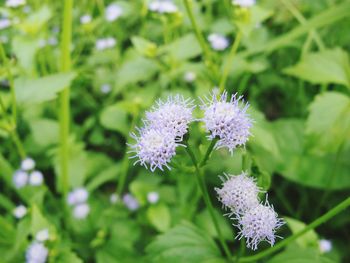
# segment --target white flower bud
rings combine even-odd
[[[43,174],[39,171],[34,171],[30,173],[29,180],[29,184],[33,186],[38,186],[42,185],[44,179],[43,178]]]
[[[35,161],[31,158],[28,157],[26,158],[23,160],[22,159],[21,165],[21,169],[25,171],[28,171],[34,169],[35,165]]]
[[[20,205],[16,207],[13,211],[13,215],[18,219],[20,219],[24,217],[27,213],[27,209],[24,205]]]
[[[19,170],[15,172],[13,176],[13,182],[16,188],[19,189],[25,186],[28,182],[28,176],[27,172],[20,170]]]

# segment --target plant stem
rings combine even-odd
[[[0,56],[5,66],[6,71],[9,82],[10,90],[11,94],[12,108],[12,115],[13,123],[16,124],[17,117],[16,98],[15,94],[13,77],[11,72],[9,62],[7,57],[6,56],[5,51],[1,42],[0,40]]]
[[[70,88],[66,87],[60,94],[60,162],[62,185],[61,189],[65,198],[69,190],[68,171],[69,150],[68,146],[69,128],[70,104],[69,100],[70,98]],[[61,37],[61,72],[68,72],[71,68],[71,56],[70,52],[72,33],[72,18],[73,0],[64,0],[63,23],[63,27]]]
[[[212,204],[210,198],[204,179],[202,175],[201,174],[200,168],[198,165],[198,163],[194,154],[188,145],[187,144],[186,151],[190,157],[193,164],[195,168],[196,173],[196,177],[201,190],[204,201],[207,207],[215,227],[218,235],[219,240],[224,250],[225,254],[228,258],[228,259],[232,258],[232,256],[228,247],[223,237],[219,224],[215,215],[214,209]]]
[[[239,260],[239,262],[255,262],[258,260],[267,256],[284,247],[309,231],[315,228],[324,223],[345,209],[350,206],[350,196],[322,216],[318,218],[308,225],[305,228],[284,240],[275,245],[275,246],[265,250],[255,255],[251,256],[244,257]]]
[[[211,54],[210,50],[199,28],[195,20],[192,10],[190,2],[190,0],[184,0],[184,4],[188,15],[190,19],[192,25],[196,35],[196,37],[207,60],[210,60]]]
[[[238,31],[234,42],[231,49],[227,60],[224,67],[222,76],[220,82],[219,86],[220,92],[223,92],[225,88],[225,86],[228,76],[231,66],[233,60],[239,46],[242,36],[242,32],[240,31]]]
[[[215,146],[217,141],[218,141],[218,138],[214,138],[211,142],[205,154],[205,155],[202,160],[199,164],[199,167],[203,167],[206,163],[208,160],[211,153]]]
[[[10,134],[13,142],[14,143],[21,158],[21,159],[25,159],[26,155],[25,151],[21,142],[16,131],[17,130],[12,130]]]
[[[202,50],[204,54],[205,60],[205,64],[208,68],[211,73],[213,73],[214,79],[215,82],[219,80],[219,72],[217,67],[215,63],[213,63],[212,56],[212,54],[208,45],[195,20],[191,5],[190,0],[183,0],[185,5],[186,11],[189,17],[197,39]]]
[[[122,165],[120,177],[119,179],[117,188],[116,193],[119,197],[122,194],[125,184],[128,173],[129,167],[129,160],[128,155],[126,152],[125,154],[122,161]],[[130,127],[135,127],[136,122],[138,118],[139,110],[139,108],[137,108],[133,116]],[[128,137],[128,141],[130,138],[131,137]],[[131,132],[130,130],[129,132]]]

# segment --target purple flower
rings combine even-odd
[[[243,236],[246,240],[247,247],[256,250],[258,245],[261,241],[267,241],[272,247],[275,242],[275,233],[276,229],[283,225],[284,221],[278,218],[277,215],[272,206],[271,207],[268,203],[264,205],[260,204],[254,207],[249,210],[243,215],[237,215],[238,222],[240,231],[237,238],[241,239]]]
[[[202,101],[201,109],[204,110],[204,116],[202,120],[205,124],[206,129],[211,133],[208,137],[213,140],[217,136],[219,139],[215,147],[216,149],[226,147],[232,154],[234,149],[245,144],[250,134],[250,129],[252,125],[252,121],[248,116],[246,112],[249,105],[246,103],[242,108],[239,104],[243,96],[237,97],[237,94],[232,95],[230,100],[227,102],[228,95],[226,91],[219,96],[213,91],[210,99],[205,97],[206,101]]]
[[[252,208],[259,204],[258,193],[261,191],[252,177],[248,177],[244,172],[239,175],[234,176],[225,174],[224,173],[225,177],[220,177],[223,182],[222,188],[215,188],[218,195],[219,200],[224,206],[232,211],[232,213],[238,214],[242,214]]]
[[[163,171],[163,165],[169,169],[168,163],[170,162],[172,157],[176,155],[176,147],[180,145],[176,139],[175,139],[173,134],[168,132],[164,130],[148,128],[139,129],[140,136],[138,136],[132,132],[131,137],[136,140],[136,144],[132,145],[128,145],[133,149],[130,151],[136,154],[130,158],[139,158],[134,164],[139,163],[144,166],[148,169],[148,165],[153,173],[157,167],[158,168]]]
[[[150,128],[159,129],[166,132],[174,134],[174,136],[182,140],[183,136],[187,133],[189,124],[193,121],[192,112],[195,107],[192,100],[186,99],[180,95],[176,95],[174,96],[169,96],[166,101],[158,100],[155,106],[153,106],[152,110],[146,113],[146,123],[148,123]]]

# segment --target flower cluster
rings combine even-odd
[[[164,166],[170,169],[168,164],[175,155],[177,146],[181,145],[180,143],[186,133],[187,133],[189,124],[193,121],[192,112],[194,108],[192,100],[186,99],[179,95],[173,96],[169,96],[166,101],[159,100],[152,109],[152,110],[146,113],[145,127],[138,129],[139,135],[132,133],[130,136],[136,140],[136,144],[130,146],[132,150],[130,151],[136,154],[130,158],[139,158],[135,163],[139,163],[147,168],[149,167],[152,172],[158,168],[162,171]]]
[[[156,0],[149,3],[148,8],[150,11],[160,13],[160,14],[173,13],[177,12],[178,10],[177,6],[171,1],[169,0]]]
[[[73,216],[77,219],[82,219],[86,218],[90,211],[90,207],[87,201],[89,194],[85,188],[81,187],[75,189],[69,193],[67,199],[67,203],[71,206],[73,206]]]
[[[208,36],[208,40],[211,46],[214,50],[221,51],[226,49],[229,45],[229,41],[225,36],[215,33],[213,33]]]
[[[111,37],[106,37],[108,38],[97,39],[95,46],[96,46],[96,49],[100,51],[103,50],[107,49],[112,48],[116,45],[117,41],[115,38]]]
[[[218,199],[224,206],[230,210],[230,214],[238,223],[237,225],[240,231],[236,238],[240,239],[243,237],[246,239],[247,247],[256,250],[258,245],[261,241],[268,241],[272,247],[275,242],[275,230],[284,224],[283,220],[279,219],[277,214],[274,210],[272,206],[267,203],[263,204],[260,201],[258,195],[261,191],[253,178],[248,177],[244,172],[236,176],[227,175],[221,178],[223,182],[222,188],[217,188],[215,189],[218,195]]]
[[[232,155],[234,149],[245,144],[250,135],[250,129],[252,125],[252,121],[248,116],[246,112],[249,105],[245,104],[242,108],[239,104],[242,98],[241,96],[237,98],[237,94],[232,95],[230,100],[227,102],[228,96],[227,92],[223,92],[219,97],[214,91],[211,97],[206,97],[202,102],[201,108],[204,110],[204,116],[202,120],[205,124],[206,129],[212,134],[209,135],[209,139],[220,138],[216,144],[216,148],[220,148],[224,147],[228,148]]]
[[[48,250],[43,243],[49,239],[49,230],[47,229],[42,229],[36,234],[35,239],[32,243],[27,249],[26,254],[26,263],[45,263],[47,259],[48,255]]]
[[[21,168],[14,173],[13,178],[13,182],[16,188],[19,189],[29,184],[29,185],[34,186],[39,186],[43,184],[44,178],[43,180],[43,175],[40,171],[36,170],[34,170],[35,166],[35,161],[29,157],[21,161]]]

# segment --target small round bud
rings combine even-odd
[[[29,184],[33,186],[38,186],[42,185],[43,181],[43,174],[39,171],[34,171],[30,173],[29,180]]]
[[[27,209],[24,205],[20,205],[16,207],[13,211],[13,215],[18,219],[20,219],[24,217],[27,213]]]
[[[125,194],[123,197],[123,201],[126,207],[131,211],[136,211],[139,207],[139,202],[130,194]]]
[[[73,212],[73,214],[74,218],[79,219],[85,219],[88,215],[90,211],[90,208],[88,204],[84,203],[80,204],[78,204],[74,207]]]
[[[49,230],[47,229],[43,229],[38,232],[37,233],[35,237],[35,239],[39,242],[44,242],[49,239]]]
[[[25,171],[29,171],[33,169],[34,169],[35,165],[35,161],[31,158],[28,157],[26,158],[23,160],[22,159],[21,165],[21,169]]]
[[[330,240],[322,239],[320,240],[319,241],[319,248],[321,253],[327,253],[331,251],[332,249],[332,242]]]
[[[16,188],[19,189],[25,186],[28,182],[28,173],[24,171],[20,170],[19,170],[15,172],[13,176],[13,182]]]
[[[229,42],[227,38],[226,37],[216,33],[215,33],[208,35],[208,41],[210,42],[211,46],[214,50],[220,51],[224,50],[229,46]]]
[[[48,250],[42,243],[34,242],[28,247],[28,248],[26,252],[26,263],[45,263],[48,255]]]
[[[158,202],[159,198],[159,194],[156,192],[149,192],[147,195],[147,199],[149,203],[154,204]]]

